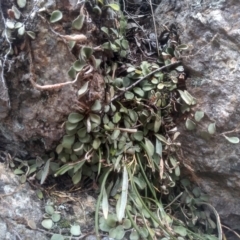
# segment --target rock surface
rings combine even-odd
[[[240,231],[240,164],[239,159],[240,155],[239,144],[231,144],[224,139],[220,134],[240,127],[239,123],[240,115],[240,87],[239,83],[240,69],[240,60],[239,56],[240,44],[240,22],[239,1],[234,0],[222,1],[168,1],[162,0],[156,11],[156,17],[159,25],[173,22],[177,24],[181,31],[180,35],[181,43],[189,45],[191,50],[183,54],[183,62],[188,72],[189,76],[187,80],[187,89],[198,100],[198,104],[194,110],[201,110],[205,112],[205,116],[202,122],[202,127],[206,132],[209,122],[216,122],[217,132],[216,136],[207,141],[201,138],[199,132],[187,132],[184,126],[181,127],[182,136],[181,141],[183,147],[184,157],[189,161],[197,176],[202,189],[209,194],[212,205],[216,208],[222,219],[223,224],[229,226],[234,230]],[[239,132],[234,132],[226,135],[240,137]]]
[[[203,1],[195,0],[161,0],[156,10],[156,19],[159,27],[176,22],[179,27],[181,42],[190,46],[190,51],[183,54],[182,58],[189,75],[187,82],[188,91],[199,101],[195,109],[205,111],[205,117],[201,125],[206,130],[209,122],[216,122],[217,130],[217,136],[207,141],[201,138],[199,133],[187,132],[183,125],[181,129],[182,135],[181,141],[184,155],[194,170],[202,189],[209,194],[212,205],[216,207],[222,219],[223,223],[235,230],[240,231],[240,179],[239,146],[228,143],[220,134],[224,132],[239,128],[240,111],[238,107],[240,103],[240,87],[239,83],[240,69],[240,60],[239,56],[240,44],[240,16],[238,0],[207,0]],[[0,112],[0,148],[20,157],[34,156],[53,149],[62,137],[64,130],[61,126],[70,112],[74,110],[72,102],[76,101],[76,91],[82,83],[66,86],[58,90],[47,92],[34,89],[30,82],[28,55],[20,50],[24,45],[20,40],[15,51],[15,67],[0,77],[0,101],[1,105]],[[68,49],[65,44],[49,31],[48,25],[39,18],[30,20],[30,29],[37,32],[37,38],[32,43],[33,53],[35,58],[37,81],[39,85],[53,84],[69,80],[66,69],[69,69],[76,58]],[[42,206],[39,202],[31,203],[25,193],[31,191],[27,186],[23,193],[17,193],[10,196],[1,197],[2,204],[6,209],[1,211],[0,232],[0,239],[12,239],[23,230],[11,230],[8,226],[15,226],[17,219],[26,219],[29,214],[39,223],[42,212],[38,209]],[[67,19],[72,16],[73,20],[78,14],[77,0],[61,1],[48,0],[50,1],[38,1],[44,6],[51,11],[56,8],[63,10]],[[10,201],[19,201],[16,199],[4,200],[17,195],[21,202],[33,206],[31,210],[21,209],[22,205],[13,205],[14,214],[9,212],[8,205]],[[13,177],[11,182],[1,184],[1,194],[9,193],[18,186]],[[5,18],[7,9],[13,5],[14,1],[4,1],[2,8]],[[57,30],[64,34],[69,31],[69,26],[56,26]],[[23,10],[26,17],[34,1],[28,1],[27,8]],[[30,231],[29,236],[34,233],[23,224],[24,231]],[[8,93],[4,87],[3,79],[5,80],[8,88]],[[226,135],[232,135],[240,137],[238,132]],[[11,190],[6,189],[7,184],[11,184]],[[1,17],[0,26],[3,30],[3,23]],[[42,235],[36,239],[46,239]],[[1,181],[6,176],[1,174]],[[10,97],[10,109],[8,103]]]
[[[77,100],[77,91],[83,84],[81,76],[75,85],[70,84],[58,89],[42,91],[33,87],[29,80],[31,77],[29,51],[26,41],[20,39],[18,43],[14,43],[14,54],[10,56],[14,61],[13,65],[9,66],[10,72],[5,71],[4,77],[7,83],[8,91],[4,88],[4,84],[0,81],[0,104],[2,100],[0,111],[0,138],[1,148],[9,152],[22,158],[42,155],[43,152],[52,150],[63,136],[65,130],[62,126],[70,112],[77,110],[74,104]],[[55,32],[63,35],[79,33],[71,29],[71,22],[79,15],[79,8],[76,1],[52,1],[39,1],[37,5],[32,1],[27,4],[26,8],[21,9],[25,20],[28,16],[29,12],[33,11],[27,25],[26,28],[36,33],[36,39],[31,41],[31,45],[34,69],[36,83],[42,86],[72,81],[68,75],[68,71],[73,64],[78,58],[69,49],[67,43],[62,40]],[[64,14],[64,21],[68,24],[62,25],[58,23],[53,24],[55,31],[51,31],[51,27],[43,20],[49,18],[49,14],[43,13],[37,15],[36,13],[40,7],[45,7],[50,13],[55,9],[61,10]],[[12,1],[7,4],[2,4],[2,11],[6,19],[7,9],[11,8],[14,3]],[[100,76],[94,73],[90,82],[99,83],[96,79]],[[92,84],[93,88],[97,87],[97,92],[103,92],[100,84],[96,86]],[[8,93],[10,97],[10,110],[8,108]],[[94,97],[94,88],[90,95]],[[4,58],[4,48],[1,53]],[[89,35],[88,44],[91,44],[90,39]],[[7,62],[5,68],[11,63]],[[3,26],[2,18],[0,24]],[[86,33],[86,28],[82,28]]]
[[[71,194],[59,191],[51,191],[51,195],[45,195],[45,200],[39,200],[36,193],[28,183],[21,184],[18,177],[7,166],[6,162],[4,163],[0,163],[0,239],[9,240],[23,239],[28,240],[36,239],[43,240],[50,240],[52,233],[58,233],[61,231],[64,236],[70,236],[70,224],[76,223],[80,225],[82,233],[81,239],[86,240],[96,240],[96,236],[92,235],[88,235],[94,230],[94,218],[96,199],[84,193],[78,192]],[[41,226],[41,223],[44,218],[45,212],[45,206],[51,202],[53,207],[61,214],[61,220],[57,223],[53,227],[49,232]],[[29,227],[34,226],[30,223],[35,223],[36,228],[32,229]]]
[[[0,223],[0,239],[12,240],[19,239],[34,239],[31,237],[35,236],[35,239],[47,240],[48,238],[43,233],[35,231],[28,227],[28,221],[33,221],[39,226],[41,222],[43,214],[41,209],[42,205],[41,201],[37,199],[36,195],[28,184],[21,185],[17,177],[13,173],[11,169],[6,169],[6,164],[0,163]]]

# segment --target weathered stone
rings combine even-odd
[[[28,183],[20,184],[19,177],[14,174],[11,169],[7,169],[6,164],[0,163],[0,239],[9,240],[22,239],[26,240],[34,239],[49,240],[52,234],[61,232],[65,236],[70,236],[70,228],[71,224],[77,223],[80,225],[83,236],[83,239],[97,239],[95,235],[87,235],[94,231],[94,218],[96,199],[89,195],[81,192],[77,192],[73,194],[57,191],[56,192],[52,191],[50,199],[39,200],[35,191],[30,187]],[[47,203],[51,203],[55,210],[61,214],[61,220],[53,226],[50,233],[42,228],[41,223],[44,218],[45,210],[44,210]],[[37,229],[31,229],[29,224],[30,220],[36,224]]]
[[[20,183],[18,179],[11,170],[7,170],[5,166],[1,162],[0,167],[0,226],[0,239],[6,239],[10,240],[17,239],[34,239],[32,238],[46,240],[48,239],[43,233],[32,230],[28,227],[28,221],[33,221],[36,223],[37,227],[41,221],[42,217],[42,204],[40,200],[38,200],[35,193],[30,187],[27,183],[22,185]]]
[[[181,42],[190,46],[190,52],[183,52],[182,56],[183,62],[188,72],[189,76],[186,83],[188,91],[198,100],[198,104],[194,110],[201,110],[205,112],[205,117],[201,123],[206,132],[209,122],[216,122],[217,130],[217,134],[207,142],[201,138],[199,133],[187,132],[184,126],[181,127],[182,138],[181,139],[185,159],[190,161],[203,191],[206,191],[209,195],[212,203],[216,208],[225,224],[236,230],[240,230],[240,204],[239,200],[240,196],[239,144],[236,145],[228,143],[221,134],[239,127],[240,111],[239,112],[240,98],[240,87],[239,83],[240,67],[240,60],[239,56],[240,44],[240,22],[239,1],[230,0],[228,1],[181,1],[177,4],[173,1],[165,1],[163,0],[156,11],[156,17],[159,25],[163,24],[165,19],[176,24],[181,29],[180,36]],[[225,135],[240,137],[239,131]],[[164,4],[169,11],[166,13],[163,8]]]
[[[53,150],[55,146],[60,142],[65,130],[63,124],[66,120],[69,113],[79,109],[74,105],[77,101],[77,91],[83,84],[81,77],[75,85],[70,84],[57,90],[43,91],[37,89],[31,84],[29,80],[31,76],[30,71],[30,61],[26,42],[15,46],[15,53],[11,57],[15,63],[11,65],[10,72],[5,71],[5,75],[8,90],[2,86],[0,82],[0,118],[6,117],[0,124],[0,138],[1,148],[7,150],[12,154],[17,155],[22,158],[44,154],[42,152]],[[78,58],[72,54],[68,47],[68,44],[51,31],[49,25],[36,13],[39,8],[34,8],[35,14],[32,14],[33,18],[28,21],[28,27],[36,33],[36,39],[31,41],[34,71],[36,76],[36,83],[42,86],[71,81],[68,75],[68,71],[73,64]],[[64,20],[68,25],[55,24],[55,30],[63,35],[70,34],[77,34],[71,28],[71,22],[79,13],[79,7],[76,1],[40,1],[37,7],[44,7],[51,12],[53,8],[64,11]],[[93,87],[93,91],[90,91],[92,100],[97,97],[102,98],[99,94],[104,87],[100,82],[103,80],[99,74],[95,73],[86,80],[90,80],[90,88]],[[33,0],[27,7],[21,10],[26,17],[32,9],[31,4],[35,4]],[[9,2],[9,6],[3,5],[3,13],[6,14],[7,9],[12,6]],[[7,107],[8,93],[10,96],[11,111]],[[97,77],[101,81],[96,81]]]

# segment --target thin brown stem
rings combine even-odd
[[[158,57],[160,57],[159,46],[157,34],[156,21],[155,20],[152,4],[152,0],[149,0],[150,5],[151,9],[153,22],[154,26],[155,36],[156,40],[156,44]]]

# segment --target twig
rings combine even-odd
[[[19,240],[23,240],[18,233],[18,232],[13,229],[13,231],[18,238]]]
[[[222,224],[222,228],[223,227],[232,232],[240,239],[240,235],[235,231],[226,226]]]
[[[153,22],[154,26],[155,35],[156,41],[156,45],[157,49],[158,57],[160,57],[159,46],[158,42],[157,33],[156,24],[154,14],[152,4],[152,0],[149,0],[151,9]]]
[[[221,240],[222,240],[222,234],[223,236],[222,232],[221,223],[219,215],[215,208],[210,204],[203,202],[199,202],[198,204],[206,205],[207,206],[213,211],[216,218],[218,233],[218,239]]]
[[[130,86],[124,89],[126,90],[122,91],[122,92],[111,99],[110,103],[112,102],[121,96],[127,91],[131,89],[147,78],[151,76],[151,75],[156,73],[166,68],[170,67],[174,65],[179,64],[179,61],[172,63],[159,68],[151,72],[145,76],[141,78]]]
[[[30,66],[30,75],[29,80],[33,86],[34,87],[39,90],[51,90],[60,88],[67,85],[76,83],[79,78],[80,75],[83,74],[86,69],[84,69],[76,75],[75,79],[72,81],[68,81],[66,82],[49,85],[46,85],[42,86],[36,83],[35,74],[34,72],[33,59],[32,53],[29,41],[28,43],[29,58]],[[91,73],[93,69],[92,66],[89,65],[90,69],[85,77],[84,75],[82,80],[90,76]]]
[[[181,55],[181,58],[187,58],[195,56],[199,54],[201,54],[199,53],[207,48],[205,47],[209,45],[217,38],[218,34],[219,33],[216,33],[209,42],[197,51],[196,53],[188,55],[185,56]]]
[[[231,133],[234,133],[235,131],[235,133],[240,131],[239,126],[240,128],[240,124],[238,124],[238,126],[233,130],[224,132],[218,135],[223,135]]]
[[[178,198],[182,196],[183,192],[182,192],[176,197],[165,207],[163,208],[165,209],[172,205]]]
[[[146,33],[146,31],[144,31],[143,27],[135,20],[133,16],[132,16],[126,11],[125,6],[125,0],[123,0],[123,12],[127,14],[129,18],[131,18],[135,23],[142,31],[143,33],[146,37],[147,38],[148,37]],[[151,47],[151,46],[149,42],[148,41],[149,47],[150,49]],[[142,51],[140,47],[138,48]]]
[[[67,35],[62,35],[54,30],[51,26],[49,22],[41,15],[39,14],[38,16],[42,19],[45,24],[46,22],[51,32],[62,39],[65,42],[64,40],[72,41],[81,42],[85,42],[87,41],[87,37],[83,34],[79,34]]]

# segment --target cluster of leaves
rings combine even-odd
[[[204,117],[204,112],[202,111],[196,111],[193,118],[189,117],[186,120],[185,125],[188,131],[196,130],[196,128],[199,128],[199,135],[204,139],[208,141],[214,136],[216,135],[216,123],[214,122],[209,124],[207,128],[207,130],[204,130],[202,126],[201,128],[200,122]],[[183,100],[184,100],[186,104],[188,102],[190,105],[192,101],[195,102],[195,100],[190,94],[185,91],[184,92],[180,90],[179,91]],[[231,137],[225,136],[227,135],[223,133],[219,135],[222,136],[229,142],[233,144],[238,144],[239,142],[239,138],[237,137]],[[183,107],[183,111],[191,109],[184,108],[184,104]]]
[[[210,235],[214,233],[216,229],[216,224],[212,219],[210,210],[206,207],[208,200],[208,196],[202,193],[199,187],[194,186],[188,179],[181,179],[177,187],[178,191],[172,192],[168,195],[168,202],[171,202],[165,208],[166,211],[171,211],[178,219],[186,224],[186,230],[181,229],[186,232],[190,229],[194,232],[205,232],[208,234],[205,235],[206,239],[212,240],[219,239],[214,236]],[[176,192],[181,193],[176,196]]]
[[[14,174],[21,175],[20,181],[22,183],[26,182],[26,179],[34,174],[36,179],[40,181],[42,185],[45,181],[48,175],[53,175],[60,166],[60,164],[51,160],[53,160],[53,158],[46,159],[48,158],[44,157],[43,159],[39,157],[35,158],[37,159],[34,159],[26,161],[21,160],[17,158],[14,158],[14,161],[20,162],[19,166],[14,170]],[[11,162],[11,167],[15,168],[15,163]],[[41,200],[42,196],[41,198],[42,193],[39,193],[39,197]]]
[[[6,23],[5,35],[8,36],[8,39],[12,39],[16,31],[17,31],[17,33],[18,37],[22,37],[26,34],[31,37],[29,38],[35,39],[35,33],[31,31],[26,31],[25,27],[25,23],[24,21],[20,22],[21,18],[21,13],[17,7],[13,5],[11,9],[8,10],[8,12],[9,18],[7,18]],[[26,0],[18,0],[17,3],[18,7],[20,8],[24,8],[26,5]]]
[[[106,88],[110,101],[105,103],[96,100],[86,113],[85,110],[71,113],[66,123],[66,134],[63,138],[62,143],[57,146],[56,151],[59,159],[63,164],[53,175],[58,176],[67,173],[71,176],[74,184],[79,183],[83,177],[89,177],[93,179],[99,178],[100,190],[96,212],[96,228],[97,234],[99,228],[115,239],[121,239],[130,232],[130,239],[152,239],[156,237],[164,239],[182,239],[186,236],[190,239],[207,239],[213,236],[203,234],[199,235],[188,229],[183,221],[176,220],[167,214],[160,199],[162,195],[167,195],[175,185],[180,175],[179,163],[176,158],[176,153],[179,144],[175,141],[180,134],[174,130],[175,126],[171,117],[176,101],[171,97],[176,92],[179,75],[185,70],[182,66],[178,66],[165,72],[157,72],[151,75],[151,72],[170,62],[174,56],[174,51],[168,48],[168,53],[163,52],[164,59],[155,64],[144,61],[138,66],[128,64],[127,73],[124,77],[112,78],[109,74],[105,78]],[[79,98],[83,96],[89,91],[88,80],[78,91]],[[125,91],[122,98],[111,101],[119,91]],[[145,78],[138,86],[130,87],[140,78]],[[103,214],[98,225],[98,216],[101,205]],[[109,214],[111,204],[116,207],[115,213]],[[105,29],[104,33],[110,33]]]
[[[41,224],[45,229],[49,230],[53,228],[55,224],[59,222],[61,218],[61,216],[60,212],[56,211],[55,211],[54,207],[51,204],[47,204],[45,207],[45,212],[44,219]],[[80,236],[81,234],[81,230],[79,225],[73,224],[70,229],[70,234],[73,236]],[[63,235],[61,234],[53,234],[51,238],[51,240],[63,240],[65,239]]]
[[[169,195],[179,179],[180,169],[176,154],[180,145],[176,140],[180,133],[176,129],[172,116],[179,101],[184,101],[183,108],[187,109],[196,103],[194,98],[186,91],[177,90],[179,77],[184,73],[184,68],[180,65],[169,68],[165,71],[155,70],[174,62],[187,46],[175,43],[166,45],[161,51],[161,58],[155,63],[144,61],[138,66],[127,64],[125,75],[115,77],[115,65],[105,67],[106,102],[96,100],[90,105],[88,110],[84,109],[70,113],[65,124],[66,134],[56,149],[58,162],[51,158],[44,162],[39,160],[28,163],[26,177],[36,172],[36,177],[43,183],[48,175],[52,174],[56,177],[66,173],[71,177],[74,184],[78,184],[82,178],[98,179],[100,191],[96,208],[95,228],[97,233],[101,230],[109,233],[109,236],[115,239],[121,239],[128,234],[131,240],[146,239],[203,239],[216,240],[211,231],[204,235],[205,229],[200,230],[196,228],[196,221],[190,223],[189,219],[195,219],[196,215],[200,219],[204,219],[214,228],[209,214],[198,216],[196,205],[198,196],[192,197],[186,187],[181,199],[180,207],[184,216],[181,220],[173,217],[166,210],[162,201],[163,196]],[[122,17],[118,29],[103,27],[101,29],[108,41],[102,44],[102,49],[106,52],[118,53],[121,59],[127,56],[129,49],[129,43],[125,38],[126,20]],[[94,48],[84,45],[79,52],[79,59],[75,61],[68,73],[72,77],[89,65],[97,70],[102,62],[94,57]],[[46,218],[42,223],[44,228],[51,229],[59,216],[52,206],[46,206]],[[79,99],[86,97],[89,90],[89,80],[86,80],[78,92]],[[83,25],[85,17],[81,13],[72,23],[73,28],[80,30]],[[62,19],[62,13],[56,9],[51,16],[49,21],[53,23]],[[73,235],[81,235],[80,226],[75,227]],[[23,174],[22,167],[27,165],[22,164],[17,174]],[[108,4],[114,10],[118,10],[115,4]],[[138,79],[143,79],[138,85],[133,85]],[[99,218],[99,211],[102,207],[103,216]],[[179,206],[174,201],[175,213]],[[76,42],[70,42],[72,48]],[[111,211],[111,206],[116,209]]]
[[[119,29],[103,27],[100,29],[104,32],[108,39],[108,41],[103,44],[102,43],[102,48],[105,49],[115,52],[118,52],[121,58],[122,57],[126,57],[128,52],[127,52],[129,48],[129,44],[127,40],[125,39],[125,35],[126,27],[127,23],[124,17],[122,15],[122,18],[119,23],[120,25]]]

